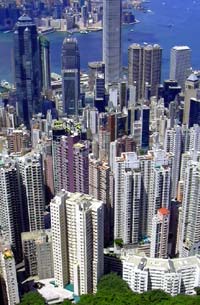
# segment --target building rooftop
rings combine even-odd
[[[195,82],[199,80],[197,76],[193,73],[187,78],[187,81],[190,81]]]
[[[74,299],[73,292],[70,291],[63,288],[57,287],[54,284],[54,279],[46,279],[38,281],[44,285],[42,288],[38,289],[38,291],[43,297],[49,305],[52,304],[59,304],[65,300],[67,299],[72,300]]]
[[[180,51],[183,50],[181,51],[185,50],[189,50],[191,49],[187,46],[174,46],[173,49],[176,50]]]
[[[123,261],[123,263],[130,263],[134,268],[134,266],[141,270],[148,269],[157,269],[166,272],[177,272],[181,269],[185,269],[190,268],[194,266],[198,266],[200,269],[200,256],[193,256],[185,258],[166,259],[156,258],[152,258],[140,255],[129,255],[126,257],[122,257]]]
[[[22,240],[22,241],[29,240],[34,240],[38,239],[42,237],[46,237],[47,235],[51,235],[51,231],[50,229],[48,230],[37,230],[29,232],[24,232],[21,234]]]
[[[163,215],[169,215],[169,213],[170,213],[168,209],[163,207],[163,208],[158,209],[158,212]]]

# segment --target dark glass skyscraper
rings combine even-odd
[[[80,93],[80,55],[77,40],[72,38],[65,38],[62,48],[62,77],[63,107],[63,112],[69,115],[76,115],[78,112],[78,104]]]
[[[15,28],[14,37],[14,54],[15,76],[15,80],[17,97],[19,116],[27,126],[28,125],[33,114],[38,112],[40,109],[40,88],[41,84],[40,77],[39,52],[38,41],[38,35],[36,26],[31,18],[25,15],[24,15],[19,18]]]

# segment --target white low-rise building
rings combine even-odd
[[[195,294],[194,288],[200,285],[200,256],[194,256],[186,258],[168,259],[151,258],[143,256],[132,255],[123,258],[123,279],[127,282],[129,286],[134,292],[141,293],[150,290],[160,289],[174,296],[178,294],[186,294],[190,295]]]

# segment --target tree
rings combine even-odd
[[[37,292],[29,292],[25,294],[24,294],[22,298],[22,300],[20,304],[21,305],[45,305],[45,301],[43,297]]]
[[[121,239],[115,239],[114,241],[116,245],[117,246],[122,247],[123,245],[123,240]]]
[[[197,295],[200,295],[200,287],[195,287],[194,289]]]

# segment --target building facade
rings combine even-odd
[[[170,62],[170,79],[172,80],[176,80],[183,90],[185,89],[185,82],[187,78],[190,74],[191,64],[191,49],[187,46],[175,46],[171,49]]]
[[[61,57],[62,61],[62,91],[63,107],[63,111],[65,114],[72,115],[77,115],[78,113],[78,105],[80,93],[80,55],[77,40],[72,38],[66,38],[63,43],[62,49],[62,53]]]
[[[105,83],[108,84],[114,82],[118,82],[120,78],[121,70],[121,14],[122,10],[121,5],[121,0],[104,0],[103,3],[103,61],[105,65]]]
[[[26,125],[29,126],[30,121],[33,115],[40,111],[40,96],[41,88],[40,71],[39,58],[38,35],[36,26],[31,18],[23,14],[18,20],[15,27],[14,38],[14,56],[15,78],[16,89],[18,110],[19,116]]]
[[[96,292],[96,287],[99,280],[103,273],[104,268],[103,243],[104,222],[103,209],[103,202],[99,201],[88,195],[77,193],[68,193],[63,190],[55,196],[51,203],[52,243],[53,241],[54,272],[55,280],[58,285],[62,287],[70,283],[74,285],[74,291],[75,295],[79,295]]]

